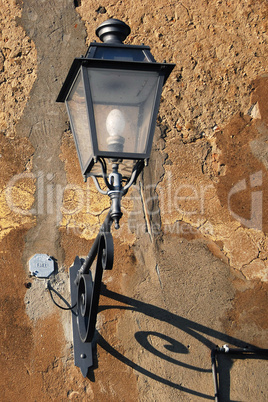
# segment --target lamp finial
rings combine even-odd
[[[123,42],[130,33],[131,31],[129,26],[122,21],[121,21],[117,19],[109,19],[105,21],[96,29],[96,35],[100,38],[102,42],[107,43],[123,43]]]

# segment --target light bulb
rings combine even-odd
[[[109,151],[114,152],[119,152],[117,153],[123,152],[124,145],[125,139],[122,135],[124,131],[126,123],[125,120],[124,116],[121,111],[117,109],[112,109],[114,110],[111,110],[107,117],[106,123],[106,127],[109,134],[109,136],[107,139],[108,147]]]
[[[118,109],[114,109],[107,115],[106,126],[107,130],[110,136],[114,137],[116,136],[120,136],[123,134],[125,127],[125,120],[124,116],[120,110]]]

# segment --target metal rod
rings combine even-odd
[[[111,231],[111,228],[113,221],[111,217],[111,211],[110,209],[101,227],[100,232],[106,232],[106,233]]]
[[[78,285],[79,280],[80,276],[84,274],[88,274],[91,266],[98,252],[99,246],[100,237],[103,232],[110,232],[112,223],[111,214],[111,213],[110,209],[107,215],[93,244],[84,262],[78,272],[75,281],[76,285]]]
[[[246,348],[230,348],[226,345],[222,346],[224,347],[218,347],[218,346],[211,351],[212,373],[213,377],[214,389],[215,402],[219,402],[219,390],[217,374],[217,354],[226,354],[238,356],[249,358],[253,356],[267,356],[268,359],[268,349],[256,348],[252,347]]]
[[[128,191],[128,190],[135,181],[136,183],[137,178],[142,170],[144,166],[144,161],[138,161],[133,168],[133,170],[130,178],[124,187],[122,191],[124,196]]]
[[[213,379],[214,389],[214,394],[215,402],[219,402],[218,395],[219,391],[218,386],[217,369],[216,360],[216,351],[214,348],[211,352],[212,370]]]
[[[83,264],[79,270],[77,274],[77,276],[75,280],[75,284],[78,285],[80,276],[84,274],[88,274],[90,268],[97,254],[98,250],[99,243],[100,233],[99,233],[96,238],[85,260]]]

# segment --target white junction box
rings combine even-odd
[[[31,275],[40,278],[48,278],[54,271],[54,261],[51,257],[46,254],[35,254],[29,261],[29,268]]]

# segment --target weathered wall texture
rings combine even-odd
[[[0,97],[0,265],[1,269],[0,296],[0,401],[88,400],[121,401],[213,400],[210,351],[216,344],[253,345],[267,348],[268,216],[267,172],[268,139],[267,2],[262,0],[236,1],[144,1],[0,0]],[[163,91],[152,156],[138,183],[124,201],[124,213],[120,230],[115,232],[115,261],[113,271],[105,272],[96,337],[95,366],[86,380],[73,364],[70,313],[58,310],[51,301],[44,280],[28,278],[28,259],[36,253],[47,253],[57,260],[57,273],[50,278],[54,288],[69,301],[68,269],[76,255],[85,256],[109,207],[109,200],[97,193],[91,181],[83,183],[64,106],[54,103],[73,58],[84,54],[90,42],[96,39],[95,30],[100,23],[112,17],[121,19],[130,25],[132,31],[126,43],[148,44],[157,61],[174,62],[176,66]],[[223,400],[265,401],[267,393],[267,362],[263,360],[227,360],[220,367]]]

